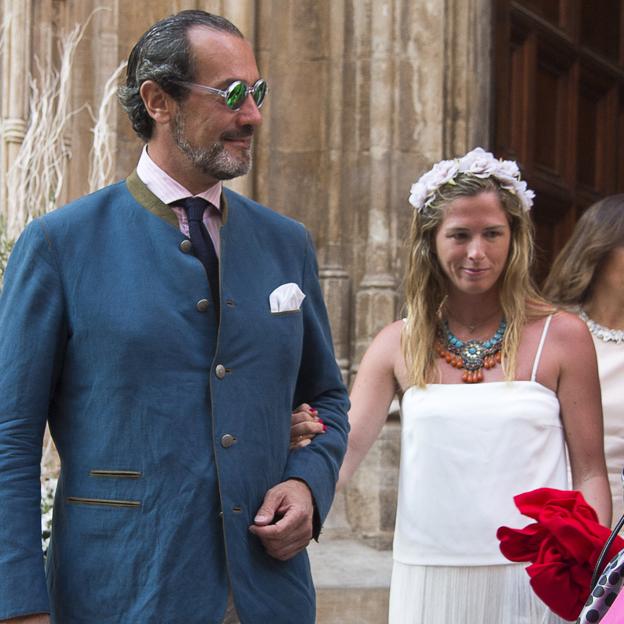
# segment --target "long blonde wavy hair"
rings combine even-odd
[[[614,248],[624,245],[624,193],[607,197],[595,203],[586,210],[578,221],[571,237],[558,255],[544,284],[543,292],[546,297],[557,304],[570,308],[581,307],[591,299],[594,279],[602,264]]]
[[[511,380],[515,377],[517,353],[522,330],[528,319],[546,316],[554,310],[538,294],[530,276],[530,268],[533,261],[533,225],[528,212],[523,209],[517,197],[501,187],[495,178],[480,178],[468,173],[463,172],[437,190],[433,200],[420,211],[414,211],[409,239],[409,257],[405,283],[407,319],[402,336],[402,351],[405,359],[410,384],[422,387],[431,382],[435,367],[435,345],[437,329],[442,319],[447,293],[447,278],[440,267],[435,251],[435,235],[445,216],[447,205],[461,197],[472,197],[484,192],[496,192],[508,217],[511,232],[510,247],[504,272],[500,279],[500,302],[507,327],[502,346],[502,361],[506,379]]]

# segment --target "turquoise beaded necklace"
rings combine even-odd
[[[462,380],[467,383],[477,383],[483,380],[483,368],[489,369],[500,363],[502,343],[507,326],[505,319],[503,318],[498,328],[492,337],[484,341],[474,339],[463,341],[455,336],[451,331],[446,320],[442,324],[438,332],[438,340],[436,344],[436,352],[455,368],[464,369]]]

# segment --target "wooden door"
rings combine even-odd
[[[624,0],[495,0],[494,41],[494,151],[497,155],[517,160],[529,185],[537,194],[533,212],[538,247],[537,282],[542,281],[554,257],[568,238],[579,215],[592,203],[603,196],[624,190]]]

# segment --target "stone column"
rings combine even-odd
[[[370,64],[367,80],[369,87],[362,93],[368,100],[370,120],[370,140],[369,147],[370,175],[368,187],[368,230],[365,257],[365,274],[359,286],[356,297],[355,336],[355,351],[352,368],[357,370],[357,365],[374,335],[385,325],[395,319],[396,297],[396,280],[391,271],[391,261],[392,253],[389,208],[389,198],[391,194],[391,163],[393,144],[392,138],[394,99],[393,7],[391,2],[372,1],[369,8],[369,26]]]
[[[335,353],[345,383],[349,384],[351,311],[350,306],[350,277],[344,266],[345,209],[342,196],[343,160],[343,128],[342,119],[344,112],[344,53],[345,9],[343,0],[331,3],[331,10],[328,16],[329,50],[326,108],[326,115],[328,127],[328,148],[325,165],[327,172],[327,202],[323,236],[324,246],[319,252],[320,278],[332,328]]]
[[[445,74],[444,90],[445,94],[443,127],[444,137],[444,151],[446,158],[460,155],[477,146],[481,146],[487,149],[490,144],[490,134],[492,107],[491,79],[492,71],[491,53],[492,43],[491,31],[493,15],[492,2],[488,0],[448,0],[445,24],[445,67],[449,69]]]
[[[437,0],[388,0],[371,2],[352,2],[350,14],[353,20],[354,89],[356,94],[355,123],[361,130],[368,129],[368,140],[361,138],[357,151],[368,158],[369,172],[366,243],[364,249],[355,249],[355,256],[365,267],[356,296],[356,309],[353,372],[370,341],[380,328],[396,318],[397,285],[405,270],[405,255],[401,248],[401,240],[408,229],[411,212],[407,199],[410,185],[437,160],[458,155],[477,145],[488,146],[490,110],[490,47],[491,9],[489,0],[451,0],[443,4]],[[378,547],[390,547],[395,515],[400,438],[397,403],[393,405],[388,422],[346,491],[346,516],[354,531]],[[363,58],[369,44],[370,70]],[[362,156],[354,156],[352,162],[363,162]],[[357,275],[357,263],[350,272]]]
[[[4,181],[11,166],[15,160],[25,135],[28,117],[29,80],[31,55],[31,0],[4,0],[2,17],[8,19],[8,27],[4,35],[4,54],[2,60],[2,78],[4,86],[2,93],[2,156],[0,175]],[[9,237],[13,238],[18,236],[26,207],[7,204],[9,197],[0,197],[0,204],[4,207]],[[0,189],[5,188],[3,182]]]
[[[393,245],[391,219],[393,131],[394,124],[396,72],[394,43],[395,9],[392,2],[368,2],[363,13],[353,15],[360,18],[355,26],[366,29],[370,62],[361,66],[367,73],[359,79],[368,87],[361,89],[360,95],[365,98],[369,117],[368,158],[370,172],[366,189],[368,226],[366,247],[363,256],[365,271],[356,295],[355,320],[355,351],[351,369],[355,371],[362,356],[372,339],[381,328],[395,319],[397,300],[396,290],[397,282],[392,270]],[[391,538],[394,518],[393,509],[394,487],[386,472],[395,470],[397,459],[393,451],[396,426],[384,430],[355,475],[346,492],[346,504],[349,521],[357,533],[378,547],[388,548]]]
[[[222,0],[221,5],[215,12],[225,17],[234,23],[244,35],[247,40],[255,47],[256,35],[256,21],[255,4],[254,0]],[[254,175],[252,171],[246,175],[226,182],[227,186],[237,192],[249,197],[254,197],[253,179]],[[261,76],[263,70],[260,66]]]
[[[197,8],[200,3],[195,0],[144,0],[129,2],[116,0],[118,4],[118,22],[117,35],[119,60],[127,60],[131,50],[140,37],[152,24],[161,19],[180,10]],[[128,176],[136,166],[143,146],[142,142],[135,134],[125,112],[116,104],[118,111],[118,121],[117,154],[115,166],[116,179],[122,179]],[[202,5],[209,4],[203,1]],[[122,81],[126,78],[124,73]]]

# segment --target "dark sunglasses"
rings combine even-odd
[[[176,84],[222,97],[227,107],[234,111],[238,111],[243,104],[247,96],[251,95],[257,107],[260,108],[263,104],[268,91],[268,83],[263,79],[259,79],[251,86],[241,80],[235,80],[224,90],[192,82],[182,81],[174,81]]]

